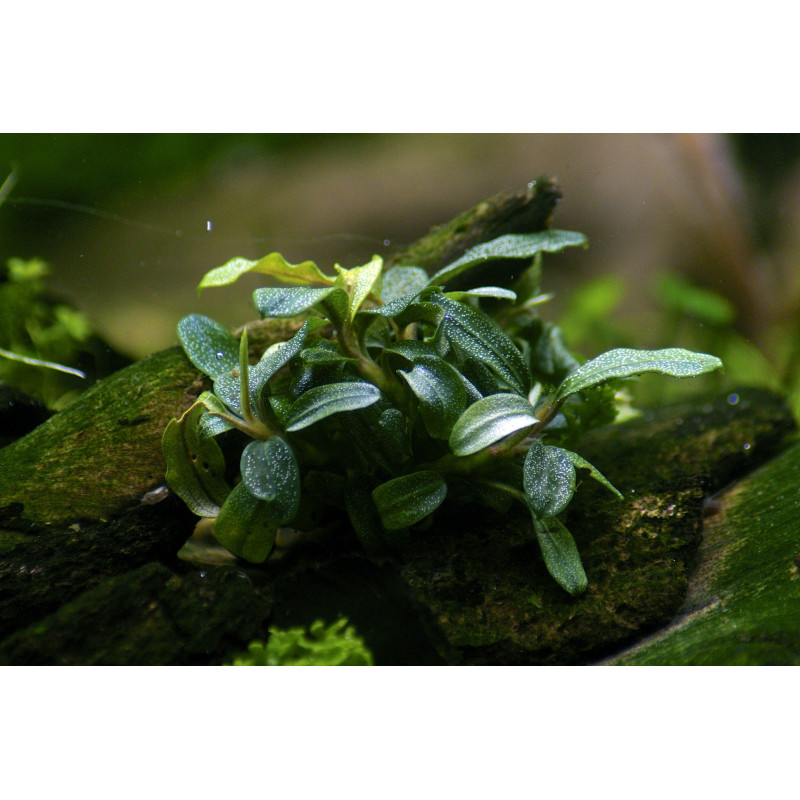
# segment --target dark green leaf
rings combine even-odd
[[[508,393],[499,393],[482,398],[468,407],[459,418],[453,427],[449,441],[452,452],[458,456],[466,456],[483,449],[520,430],[533,426],[537,421],[532,407],[525,397]]]
[[[440,285],[469,269],[485,262],[501,259],[533,258],[539,252],[559,252],[569,246],[587,246],[587,238],[582,234],[568,231],[546,230],[528,234],[508,234],[469,249],[461,258],[434,274],[429,281],[429,285]]]
[[[275,540],[278,526],[270,517],[266,503],[253,497],[244,484],[240,483],[231,492],[223,505],[215,522],[214,531],[215,538],[226,548],[235,555],[253,563],[263,562],[272,550]]]
[[[561,452],[565,454],[576,468],[589,470],[592,477],[593,478],[607,488],[620,499],[623,499],[623,495],[616,489],[601,472],[589,462],[574,452],[561,448]]]
[[[459,354],[462,359],[473,358],[479,360],[510,387],[520,394],[527,394],[531,384],[531,376],[530,371],[519,350],[514,343],[502,330],[496,322],[481,312],[466,305],[454,301],[443,295],[432,298],[434,302],[443,308],[445,313],[440,323],[438,331]]]
[[[541,549],[546,566],[550,574],[569,594],[576,596],[585,591],[588,581],[576,545],[572,536],[565,526],[556,518],[538,519],[534,517],[533,524]]]
[[[274,377],[277,372],[302,351],[303,345],[310,328],[310,322],[306,321],[300,330],[288,341],[274,344],[266,350],[257,364],[250,369],[250,388],[251,394],[255,399],[260,396],[268,382]]]
[[[374,555],[382,555],[388,550],[384,539],[380,517],[370,492],[365,486],[366,476],[362,475],[351,478],[348,482],[345,491],[345,507],[352,526],[359,540],[367,553]]]
[[[184,501],[195,514],[205,517],[216,517],[231,488],[225,479],[225,462],[221,449],[214,439],[204,434],[200,427],[200,420],[206,412],[202,404],[198,401],[178,419],[169,422],[162,436],[162,448],[167,465],[166,480],[171,489]]]
[[[445,439],[449,437],[452,427],[463,411],[467,400],[467,394],[464,383],[456,369],[436,356],[421,356],[416,359],[410,372],[398,372],[404,378],[419,401],[420,409],[426,428],[432,437]]]
[[[296,316],[318,304],[334,291],[333,287],[327,288],[293,287],[291,288],[262,288],[255,290],[253,297],[254,303],[259,312],[266,318],[288,318]]]
[[[265,502],[270,518],[278,524],[285,524],[291,521],[297,512],[300,499],[300,472],[294,453],[288,443],[277,435],[265,441],[252,441],[245,448],[240,459],[240,469],[243,483],[254,497]]]
[[[399,477],[382,484],[372,491],[372,497],[384,527],[388,530],[392,530],[404,528],[422,520],[438,508],[444,500],[447,493],[447,486],[440,473],[433,471],[421,471]]]
[[[239,342],[230,331],[208,317],[197,314],[190,314],[179,321],[177,328],[178,338],[187,356],[194,366],[213,379],[238,368]]]
[[[384,347],[384,352],[396,354],[402,357],[412,364],[419,358],[425,358],[436,357],[436,351],[433,345],[429,342],[418,340],[400,340],[391,343]]]
[[[556,447],[543,445],[540,439],[535,439],[528,451],[524,464],[523,482],[526,499],[533,516],[537,519],[544,519],[554,517],[563,511],[570,501],[575,491],[575,468],[566,451]]]
[[[349,309],[349,299],[347,293],[342,289],[337,286],[317,303],[315,308],[325,315],[339,332],[342,330],[347,322]]]
[[[561,400],[572,394],[611,379],[628,377],[648,372],[653,372],[681,378],[696,376],[722,367],[722,362],[713,356],[677,348],[671,348],[651,351],[620,348],[606,352],[587,362],[567,376],[559,386],[556,396],[556,401]]]
[[[336,413],[364,408],[378,401],[381,397],[379,389],[372,384],[361,381],[337,383],[315,387],[302,394],[293,404],[289,411],[286,430],[290,432],[297,431]]]

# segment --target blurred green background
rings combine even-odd
[[[40,259],[48,264],[47,288],[83,312],[92,328],[122,354],[135,359],[174,343],[176,322],[187,312],[204,313],[232,326],[254,317],[249,293],[260,281],[249,275],[242,286],[196,294],[195,287],[205,271],[238,255],[254,259],[277,249],[290,261],[312,259],[329,272],[332,262],[353,266],[412,242],[427,230],[501,190],[517,191],[542,173],[557,179],[564,193],[553,227],[583,231],[590,237],[589,251],[571,251],[545,260],[545,289],[557,295],[541,313],[562,323],[571,346],[587,357],[614,346],[658,347],[680,345],[718,354],[727,363],[725,376],[710,376],[708,386],[751,384],[770,386],[800,397],[800,135],[644,134],[0,134],[0,183],[13,171],[15,180],[0,209],[0,261]],[[636,395],[646,403],[698,390],[697,382],[640,381]]]

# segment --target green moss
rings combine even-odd
[[[796,562],[800,547],[797,522],[800,512],[800,444],[795,444],[785,453],[716,499],[719,507],[706,523],[703,542],[686,600],[673,624],[650,640],[612,660],[616,664],[685,665],[793,665],[800,664],[800,571]]]
[[[235,658],[231,666],[374,666],[372,654],[345,617],[326,627],[322,620],[316,620],[307,628],[297,627],[286,630],[270,627],[270,638],[266,643],[259,641],[250,642],[247,652]]]

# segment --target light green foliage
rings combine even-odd
[[[542,253],[586,244],[585,236],[567,231],[511,235],[477,246],[430,278],[418,267],[395,267],[383,274],[380,257],[352,270],[335,265],[336,275],[324,275],[312,261],[292,266],[276,253],[254,262],[236,259],[205,276],[200,287],[226,285],[247,272],[257,271],[292,286],[256,290],[253,301],[264,316],[305,318],[304,326],[290,341],[270,347],[256,364],[249,364],[246,329],[239,340],[212,320],[193,314],[180,322],[177,333],[190,361],[214,380],[214,393],[204,393],[190,411],[168,427],[163,436],[169,486],[199,514],[216,518],[216,537],[237,556],[256,562],[269,556],[279,524],[306,529],[346,515],[368,554],[386,554],[407,537],[420,534],[450,502],[482,502],[501,514],[520,501],[532,516],[532,530],[551,576],[571,595],[582,593],[588,584],[574,540],[560,518],[575,493],[580,469],[620,496],[600,472],[570,448],[588,428],[614,420],[615,394],[609,383],[650,371],[683,378],[720,368],[718,358],[674,348],[654,351],[615,349],[581,365],[570,352],[558,327],[539,318]],[[511,285],[463,288],[471,269],[507,259],[528,261]],[[223,451],[240,459],[238,479],[219,461]],[[459,289],[447,290],[456,277]]]
[[[7,263],[4,276],[0,270],[0,381],[10,384],[39,399],[52,408],[59,408],[70,399],[74,391],[74,382],[64,378],[63,374],[84,378],[84,373],[68,365],[75,363],[81,350],[91,338],[90,324],[83,315],[66,305],[52,302],[47,298],[47,282],[50,272],[48,265],[39,259],[25,260],[11,257]]]
[[[315,621],[307,631],[299,627],[286,630],[271,628],[268,642],[254,641],[249,644],[247,653],[236,657],[230,666],[374,666],[373,657],[363,640],[344,617],[326,627],[322,620]]]

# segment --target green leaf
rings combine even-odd
[[[386,554],[387,548],[383,535],[381,520],[370,492],[365,486],[367,475],[357,475],[348,480],[345,490],[345,507],[352,526],[359,540],[367,553],[374,555]]]
[[[458,301],[471,297],[482,298],[481,297],[506,300],[513,302],[517,299],[516,293],[508,289],[488,286],[490,287],[480,287],[465,291],[454,291],[444,293],[449,298]]]
[[[278,526],[269,516],[267,503],[252,496],[244,484],[240,483],[233,489],[221,509],[214,525],[214,536],[222,545],[235,555],[253,563],[259,563],[265,560],[274,546]]]
[[[574,495],[576,481],[575,468],[566,451],[556,447],[543,445],[540,439],[535,439],[528,451],[525,459],[523,471],[523,483],[526,500],[535,519],[544,519],[554,517],[563,511]]]
[[[347,293],[342,289],[337,286],[317,303],[315,308],[325,315],[338,331],[342,331],[348,321],[349,301]]]
[[[584,592],[588,583],[586,575],[576,545],[572,536],[565,526],[556,518],[538,519],[534,517],[533,524],[547,569],[556,582],[571,595],[576,596]]]
[[[302,394],[292,405],[289,412],[287,430],[289,432],[297,431],[336,413],[364,408],[378,401],[381,397],[379,388],[370,383],[359,381],[336,383],[314,387]]]
[[[300,356],[303,363],[309,365],[335,364],[348,363],[358,363],[357,359],[348,357],[343,355],[334,348],[324,347],[312,347],[302,350]]]
[[[252,441],[245,448],[240,459],[240,469],[243,483],[254,497],[265,502],[268,515],[276,524],[285,524],[291,521],[297,512],[300,500],[300,472],[294,452],[286,441],[280,437],[274,436],[265,441]]]
[[[179,321],[177,328],[178,338],[187,356],[193,365],[213,379],[237,369],[239,362],[239,342],[228,329],[208,317],[197,314],[190,314]]]
[[[465,456],[477,452],[522,429],[533,426],[537,421],[533,408],[525,397],[509,393],[498,393],[481,398],[466,409],[453,426],[449,441],[452,452],[458,456]]]
[[[350,269],[344,269],[336,265],[337,270],[343,279],[344,288],[349,297],[349,302],[347,316],[349,321],[352,321],[363,302],[374,292],[378,294],[380,286],[383,261],[380,256],[375,255],[368,264]]]
[[[587,238],[582,234],[568,231],[546,230],[528,234],[509,234],[471,248],[459,259],[433,275],[429,281],[429,285],[440,285],[471,268],[488,261],[511,258],[513,259],[532,258],[539,252],[559,252],[570,246],[587,246]]]
[[[162,436],[162,448],[167,465],[166,480],[171,489],[184,501],[195,514],[204,517],[216,517],[223,503],[230,492],[230,488],[225,478],[225,462],[221,449],[215,440],[204,434],[200,427],[200,420],[206,412],[202,403],[198,401],[178,419],[169,422]]]
[[[275,343],[265,351],[258,363],[250,369],[250,392],[253,397],[258,398],[266,385],[274,376],[282,368],[297,355],[302,352],[302,348],[310,328],[310,322],[306,321],[302,327],[291,339],[286,342]]]
[[[336,291],[333,287],[327,288],[291,287],[292,288],[261,288],[254,291],[253,300],[258,311],[266,318],[288,318],[296,316],[318,304],[334,291]]]
[[[407,527],[425,518],[438,508],[444,500],[447,493],[447,486],[440,473],[433,471],[421,471],[396,478],[382,484],[373,490],[372,497],[384,527],[389,531]]]
[[[436,356],[421,356],[416,359],[410,372],[398,371],[405,380],[420,403],[420,409],[426,428],[432,437],[445,439],[449,437],[451,429],[465,408],[467,397],[465,386],[457,370],[449,364]]]
[[[289,264],[279,253],[272,253],[259,260],[253,261],[238,257],[230,260],[224,265],[209,271],[203,278],[198,287],[198,291],[206,288],[224,286],[234,283],[239,277],[250,272],[266,274],[285,283],[294,284],[303,286],[317,284],[328,286],[333,284],[334,278],[324,275],[313,261],[306,261],[296,265]]]
[[[722,367],[722,362],[716,357],[679,348],[671,348],[651,351],[620,348],[606,352],[587,362],[571,373],[563,380],[556,393],[556,401],[560,401],[570,395],[611,379],[628,377],[649,372],[653,372],[680,378],[693,377]]]
[[[503,381],[520,394],[527,394],[531,384],[531,373],[520,351],[513,342],[492,319],[474,308],[452,300],[443,295],[432,297],[434,303],[442,307],[445,313],[440,322],[438,331],[459,354],[463,359],[472,358],[479,360]]]
[[[216,414],[224,414],[230,417],[230,412],[218,397],[211,392],[206,391],[199,396],[198,400],[206,409],[209,413],[204,414],[200,419],[199,426],[201,431],[204,436],[216,436],[235,427],[230,423]]]
[[[620,499],[623,499],[623,495],[616,489],[600,471],[589,462],[574,452],[561,448],[561,450],[570,460],[575,468],[589,470],[592,478],[593,478],[607,488]]]
[[[429,342],[418,340],[400,340],[392,342],[383,348],[383,352],[395,354],[400,356],[412,364],[419,359],[436,358],[436,351],[433,345]]]
[[[414,298],[428,283],[428,275],[422,268],[411,266],[396,266],[387,270],[383,276],[381,295],[384,303],[388,304],[402,297],[410,296]]]

